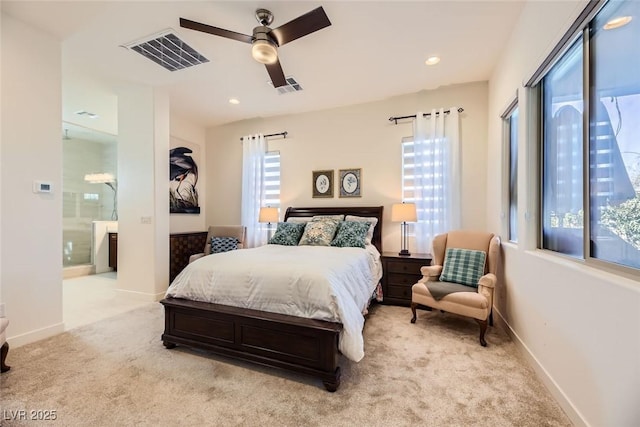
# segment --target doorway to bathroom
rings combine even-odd
[[[110,271],[108,257],[108,232],[117,232],[117,147],[116,136],[67,122],[62,122],[63,167],[63,221],[62,258],[64,278],[74,277]]]

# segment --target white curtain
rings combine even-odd
[[[417,252],[424,253],[431,253],[433,237],[438,234],[459,228],[460,222],[461,163],[460,158],[459,125],[459,115],[457,107],[451,107],[446,115],[443,108],[431,110],[430,115],[425,117],[422,112],[417,112],[413,127],[413,136],[415,151],[415,199],[418,221],[415,225],[416,245]]]
[[[244,246],[249,248],[259,246],[265,243],[267,235],[266,232],[258,221],[260,208],[264,206],[265,198],[265,186],[264,177],[266,145],[265,139],[262,134],[251,136],[246,136],[242,138],[243,150],[243,168],[242,191],[242,223],[246,228],[246,237]]]

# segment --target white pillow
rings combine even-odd
[[[378,218],[374,217],[364,217],[349,215],[345,216],[345,221],[365,222],[369,222],[370,224],[367,234],[365,238],[365,244],[372,244],[373,233],[376,226],[378,222]]]
[[[288,218],[287,218],[286,222],[291,223],[305,224],[308,222],[310,222],[312,218],[310,217],[290,217]]]
[[[332,220],[338,221],[339,222],[344,220],[344,215],[316,215],[312,217],[312,221]]]

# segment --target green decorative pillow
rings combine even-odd
[[[452,282],[474,287],[477,287],[479,280],[484,274],[486,255],[485,251],[472,250],[456,248],[448,248],[446,251],[443,270],[440,276],[440,281]]]
[[[338,227],[339,222],[334,220],[325,220],[321,221],[311,221],[305,225],[304,232],[300,240],[299,245],[322,246],[329,246],[332,241]]]
[[[294,246],[298,245],[299,240],[302,235],[305,228],[305,224],[301,223],[279,222],[276,231],[269,241],[269,244],[285,245],[290,246]]]
[[[331,246],[342,247],[358,247],[363,248],[365,247],[366,239],[370,224],[367,222],[345,221],[339,223],[339,227],[335,237],[330,244]]]

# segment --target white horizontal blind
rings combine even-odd
[[[418,211],[418,218],[430,218],[420,214],[420,206],[418,198],[418,190],[422,190],[422,194],[433,200],[438,200],[436,188],[427,183],[438,182],[443,183],[445,179],[443,166],[442,162],[433,157],[433,161],[422,165],[416,165],[415,145],[412,137],[405,137],[402,141],[402,166],[403,202],[412,203],[416,203]],[[445,210],[445,205],[444,200],[439,200],[440,209]],[[425,214],[429,213],[423,207],[422,209]],[[419,170],[426,171],[421,176]],[[436,149],[435,153],[436,155],[441,151]],[[430,143],[435,143],[432,139]],[[423,167],[421,170],[419,166]]]
[[[416,185],[415,149],[415,145],[412,137],[406,137],[402,139],[402,177],[403,201],[409,203],[416,203],[416,195],[415,191]]]
[[[271,151],[266,153],[264,162],[265,162],[264,176],[265,192],[265,206],[280,208],[280,155],[279,151]]]

